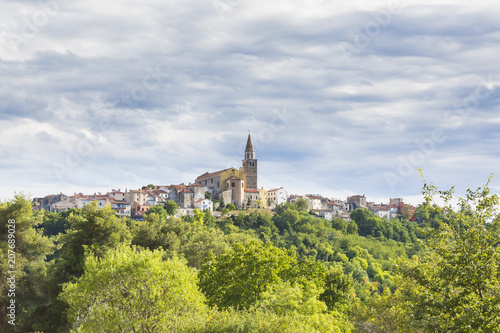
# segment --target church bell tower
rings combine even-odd
[[[248,137],[242,165],[243,165],[243,171],[246,176],[246,186],[244,186],[248,189],[258,189],[257,184],[257,159],[255,159],[255,151],[252,142],[250,134],[249,133]]]

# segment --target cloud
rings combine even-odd
[[[378,198],[419,194],[420,181],[416,171],[420,166],[444,185],[482,183],[485,174],[496,171],[498,165],[498,76],[497,47],[500,36],[499,7],[497,2],[444,1],[440,6],[429,2],[406,1],[394,12],[389,1],[342,3],[318,0],[305,3],[284,0],[271,3],[262,1],[158,1],[84,2],[52,0],[52,11],[38,2],[4,2],[5,9],[0,16],[0,139],[0,174],[9,181],[0,191],[6,197],[14,186],[57,189],[117,187],[188,182],[204,172],[240,165],[248,130],[252,130],[263,187],[285,186],[299,193],[320,192],[330,196],[364,193]],[[411,172],[402,174],[399,170],[439,128],[447,137],[418,163],[411,163]],[[473,100],[478,87],[486,87],[487,97]],[[386,180],[388,172],[400,178],[394,187]],[[29,23],[36,27],[28,33]],[[346,57],[346,48],[354,52]]]

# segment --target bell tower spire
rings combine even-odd
[[[255,151],[252,142],[250,132],[248,135],[247,143],[245,151],[245,159],[255,159]]]
[[[251,189],[257,189],[257,159],[255,159],[255,151],[252,142],[250,132],[248,136],[246,148],[244,154],[244,159],[242,162],[243,167],[243,171],[246,176],[246,188]]]

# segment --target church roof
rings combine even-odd
[[[218,175],[226,171],[235,168],[228,168],[226,169],[210,173],[208,172],[204,173],[206,174],[201,175],[195,179],[198,181],[206,178],[210,178]]]
[[[247,143],[246,147],[245,152],[254,152],[254,150],[250,134],[248,136]]]

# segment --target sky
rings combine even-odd
[[[61,192],[66,194],[106,192],[112,189],[135,189],[148,184],[187,184],[203,173],[240,166],[249,130],[258,158],[259,188],[285,187],[289,194],[316,194],[344,200],[348,195],[366,194],[368,201],[387,202],[389,198],[402,197],[407,202],[419,204],[422,185],[419,168],[427,181],[444,190],[456,185],[457,194],[484,184],[492,173],[496,175],[489,186],[497,193],[500,189],[500,104],[500,0],[399,1],[265,0],[146,0],[140,1],[0,0],[0,199],[7,199],[20,192],[37,197]]]

